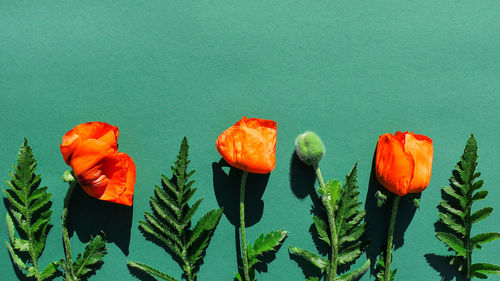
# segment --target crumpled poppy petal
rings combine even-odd
[[[416,165],[415,166],[413,177],[409,188],[408,193],[418,193],[423,191],[428,185],[430,181],[432,169],[433,153],[433,143],[431,139],[425,136],[411,133],[406,134],[405,141],[405,148],[406,152],[411,153]]]
[[[133,202],[133,196],[135,180],[135,165],[132,159],[127,154],[115,151],[105,141],[91,139],[81,143],[75,149],[72,156],[70,165],[73,169],[78,181],[85,192],[92,197],[102,200],[131,206]]]
[[[376,175],[379,182],[387,189],[393,193],[402,196],[406,194],[410,185],[413,175],[415,164],[411,154],[405,152],[403,143],[390,133],[380,136],[377,146],[375,164]]]
[[[256,118],[249,118],[244,117],[231,127],[224,131],[218,138],[216,142],[217,149],[223,158],[231,165],[242,170],[253,173],[266,174],[272,171],[275,166],[275,153],[277,133],[277,124],[275,121]]]
[[[117,139],[119,135],[119,131],[117,127],[108,124],[104,122],[89,122],[78,125],[64,135],[62,144],[60,144],[60,149],[66,164],[70,165],[70,159],[75,148],[81,143],[87,140],[91,139],[95,139],[102,140],[110,146],[117,152]]]

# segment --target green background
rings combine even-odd
[[[426,254],[447,255],[446,247],[433,236],[441,187],[445,184],[471,132],[478,137],[481,170],[489,196],[475,207],[494,205],[496,209],[489,219],[475,226],[474,232],[500,231],[499,99],[500,95],[500,0],[344,1],[96,1],[34,1],[0,0],[0,176],[6,179],[24,136],[28,138],[39,162],[38,169],[53,196],[53,225],[41,264],[63,256],[59,218],[67,185],[59,178],[67,167],[61,157],[58,144],[65,132],[81,122],[100,120],[120,128],[119,149],[133,157],[138,169],[133,210],[99,205],[92,201],[78,201],[80,220],[70,222],[82,231],[81,237],[75,233],[71,240],[75,252],[82,250],[85,231],[98,222],[112,228],[117,242],[108,243],[109,251],[102,268],[91,280],[139,280],[132,276],[126,266],[127,259],[148,263],[176,277],[180,277],[181,270],[163,250],[145,239],[138,229],[138,222],[148,208],[153,186],[174,162],[182,136],[188,136],[191,148],[191,167],[196,170],[197,197],[206,197],[197,216],[217,206],[212,163],[221,160],[214,143],[218,135],[244,115],[275,120],[278,124],[277,161],[262,198],[262,219],[247,230],[248,239],[253,241],[259,233],[282,227],[291,233],[265,274],[259,274],[259,280],[305,280],[302,271],[289,256],[287,248],[292,245],[315,251],[309,231],[311,198],[293,191],[293,172],[310,179],[310,170],[291,163],[295,137],[306,130],[313,130],[323,138],[328,151],[321,164],[325,178],[343,178],[355,162],[359,161],[360,200],[372,206],[375,198],[367,197],[373,155],[379,134],[407,129],[434,139],[433,175],[429,186],[422,194],[421,206],[407,226],[403,246],[395,250],[393,266],[398,269],[397,280],[441,280],[440,273],[427,263]],[[212,240],[199,275],[199,280],[230,280],[236,270],[234,226],[223,216]],[[475,261],[500,262],[500,242],[496,240],[474,254]],[[382,241],[386,231],[383,212],[373,210],[371,232],[375,241]],[[16,280],[7,251],[4,247],[0,252],[0,280]],[[0,240],[7,240],[6,228],[1,227]],[[0,222],[4,223],[5,208],[0,207]],[[228,194],[239,186],[227,186]],[[360,280],[375,280],[367,274]],[[367,258],[363,255],[358,261],[358,265]],[[130,232],[130,245],[125,241]]]

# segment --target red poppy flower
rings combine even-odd
[[[396,132],[395,135],[388,133],[379,137],[376,154],[375,165],[376,175],[379,182],[388,190],[400,196],[406,195],[408,193],[417,193],[421,192],[428,186],[431,177],[433,154],[433,148],[432,139],[423,135],[417,135],[412,132],[408,133]]]
[[[72,169],[78,181],[85,192],[92,197],[102,200],[131,206],[133,202],[133,196],[136,173],[134,161],[126,154],[121,152],[117,152],[117,140],[119,133],[118,128],[102,122],[88,122],[77,126],[65,134],[63,138],[63,142],[60,146],[63,157],[66,162]]]
[[[245,117],[220,134],[216,142],[216,146],[218,151],[225,160],[231,165],[242,170],[253,173],[265,174],[271,172],[275,166],[275,154],[277,131],[277,124],[275,121],[255,118],[248,119]]]

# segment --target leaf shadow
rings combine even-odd
[[[127,206],[99,200],[89,196],[84,192],[82,188],[78,185],[74,190],[70,197],[68,211],[68,232],[71,237],[75,232],[82,243],[88,243],[92,237],[104,232],[106,236],[107,243],[115,243],[127,257],[129,253],[129,248],[131,233],[133,210],[133,206]]]
[[[429,253],[424,255],[428,264],[436,271],[440,274],[440,281],[450,281],[454,279],[456,281],[468,281],[465,277],[452,266],[450,264],[451,256],[444,256],[432,254]]]
[[[377,205],[376,191],[385,189],[378,181],[375,174],[375,151],[373,156],[368,188],[365,203],[365,207],[366,213],[365,220],[369,224],[364,236],[372,241],[366,249],[366,256],[371,260],[370,270],[370,274],[375,276],[375,269],[377,258],[381,252],[385,250],[387,243],[387,236],[394,194],[390,193],[385,203],[380,208]],[[412,220],[417,209],[408,195],[401,197],[398,208],[394,231],[393,241],[394,249],[398,249],[404,245],[404,235]],[[413,197],[419,198],[421,194],[414,194]]]

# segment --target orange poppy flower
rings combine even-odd
[[[231,165],[237,168],[251,173],[266,174],[272,171],[275,166],[275,153],[277,133],[277,124],[275,121],[255,118],[248,119],[244,117],[221,134],[220,134],[216,142],[216,146],[218,151],[224,159]]]
[[[97,199],[116,203],[131,206],[133,202],[133,196],[136,173],[135,165],[132,159],[127,154],[117,151],[118,128],[102,122],[88,122],[77,126],[65,134],[63,138],[63,142],[60,146],[63,157],[66,162],[72,169],[78,181],[85,192],[89,195]]]
[[[432,139],[423,135],[417,135],[412,132],[408,133],[396,132],[395,135],[388,133],[380,136],[378,141],[375,162],[376,177],[381,184],[390,191],[400,196],[406,195],[408,193],[417,193],[421,192],[428,186],[431,177],[433,154],[433,148]]]

